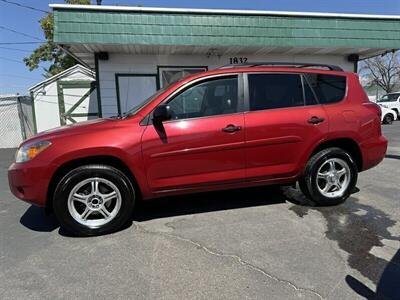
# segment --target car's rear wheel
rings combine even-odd
[[[125,174],[112,167],[104,165],[87,165],[75,169],[66,174],[59,183],[54,194],[53,205],[55,214],[59,221],[62,228],[76,235],[83,236],[87,236],[104,234],[116,231],[126,224],[130,220],[133,209],[135,197],[135,193],[131,183]]]
[[[322,150],[311,157],[306,166],[303,176],[300,178],[299,183],[300,188],[305,195],[318,205],[335,205],[344,202],[350,195],[356,185],[358,174],[357,166],[349,153],[340,148],[335,147]]]
[[[387,114],[384,116],[383,123],[385,124],[389,124],[389,125],[393,123],[394,119],[393,115],[391,114]]]

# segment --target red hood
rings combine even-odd
[[[29,143],[38,140],[49,140],[54,138],[58,138],[72,135],[83,134],[89,130],[91,131],[95,129],[101,130],[103,128],[109,128],[112,123],[118,121],[118,119],[95,119],[93,120],[85,121],[55,128],[41,132],[27,140],[22,143],[24,144]]]

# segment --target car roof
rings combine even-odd
[[[237,66],[225,66],[221,68],[214,69],[198,73],[187,76],[179,81],[190,81],[194,79],[200,79],[204,77],[215,75],[231,74],[246,73],[274,72],[281,73],[311,73],[326,74],[344,76],[354,73],[343,71],[322,69],[321,67],[314,67],[316,68],[308,67],[282,66],[244,66],[241,65]]]

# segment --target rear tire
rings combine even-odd
[[[75,169],[71,171],[62,178],[55,191],[53,201],[54,212],[62,228],[71,233],[78,236],[92,236],[105,234],[117,231],[123,227],[131,218],[135,200],[135,191],[130,181],[125,174],[115,168],[105,165],[86,165]]]
[[[305,196],[318,205],[323,206],[336,205],[345,201],[350,195],[356,185],[358,174],[357,167],[351,156],[347,152],[340,148],[334,147],[325,149],[313,155],[307,164],[303,175],[299,180],[299,185],[301,190]]]

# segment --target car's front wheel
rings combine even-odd
[[[135,197],[135,193],[132,185],[126,175],[117,169],[104,165],[86,165],[75,169],[71,171],[62,178],[57,187],[54,194],[53,205],[55,214],[62,228],[76,235],[83,236],[89,236],[109,233],[118,230],[130,220],[133,209]]]
[[[303,175],[299,181],[299,185],[302,192],[314,202],[319,205],[335,205],[343,202],[348,198],[355,187],[357,181],[358,173],[357,167],[350,154],[343,150],[344,149],[334,147],[325,149],[313,155],[307,164]]]

